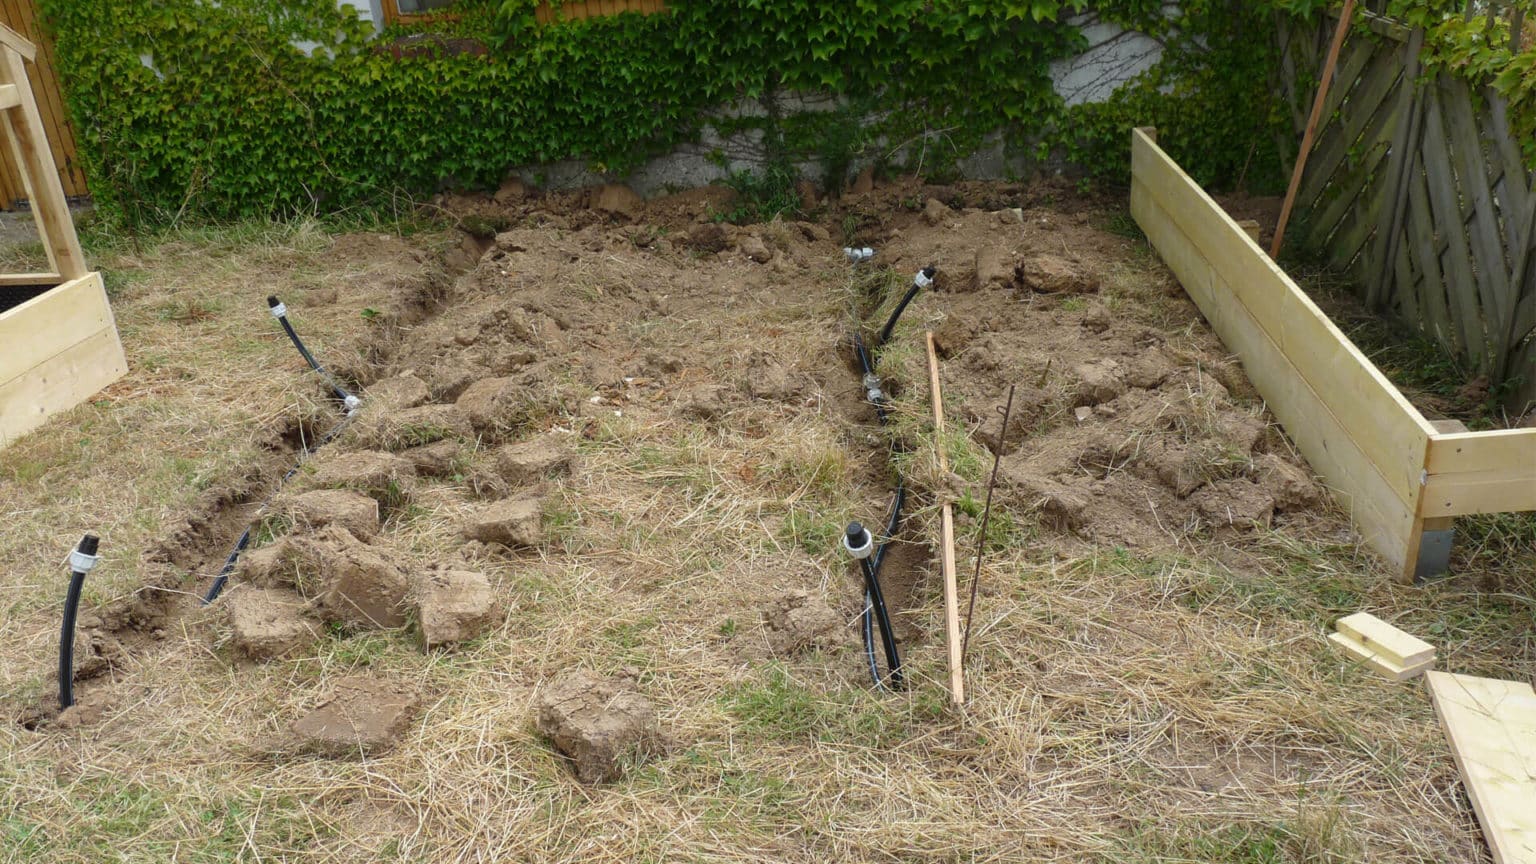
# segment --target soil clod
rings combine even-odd
[[[305,750],[334,757],[375,753],[393,746],[408,727],[419,706],[419,697],[409,688],[397,683],[354,675],[336,682],[332,695],[312,711],[294,723],[291,729]]]
[[[486,576],[478,572],[451,570],[432,570],[421,574],[414,590],[420,638],[425,648],[430,649],[451,645],[476,638],[494,627],[501,617],[501,605]]]
[[[600,679],[582,670],[569,674],[545,688],[540,694],[537,705],[537,727],[571,763],[578,780],[590,784],[612,781],[622,776],[626,763],[643,754],[658,740],[658,723],[654,707],[627,679]]]
[[[822,597],[805,590],[795,590],[773,601],[762,610],[762,618],[769,645],[776,654],[791,654],[820,647],[831,647],[847,639],[848,634],[843,617],[829,607]]]
[[[542,498],[523,496],[496,502],[472,517],[464,528],[464,535],[470,539],[490,544],[498,544],[509,547],[538,547],[543,541]]]
[[[254,662],[265,662],[296,654],[313,645],[320,635],[320,628],[304,614],[304,601],[298,596],[285,591],[240,586],[226,594],[224,604],[231,633],[231,646],[238,656]]]

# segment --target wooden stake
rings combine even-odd
[[[1344,7],[1324,64],[1317,93],[1312,108],[1274,235],[1269,257],[1276,260],[1282,247],[1286,229],[1321,116],[1331,81],[1345,37],[1350,27],[1355,0],[1345,0]]]
[[[941,532],[946,624],[951,697],[957,707],[963,706],[965,701],[961,635],[954,544],[953,504],[946,500],[941,507],[942,526]],[[941,474],[948,476],[947,455],[943,439],[944,423],[937,355],[933,333],[926,332],[926,340],[935,428],[935,439]]]

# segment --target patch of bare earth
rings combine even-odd
[[[1500,628],[1530,614],[1454,591],[1401,592],[1363,552],[1233,362],[1143,243],[1111,232],[1116,210],[1048,187],[906,183],[848,197],[821,223],[719,224],[719,190],[640,203],[614,190],[546,196],[508,188],[496,200],[448,201],[480,237],[437,240],[430,254],[377,234],[314,239],[257,279],[234,265],[206,285],[176,253],[161,251],[118,305],[134,371],[100,401],[48,427],[56,438],[102,437],[95,468],[37,435],[0,455],[9,518],[23,526],[0,547],[17,596],[2,620],[18,638],[0,668],[22,724],[6,724],[8,810],[23,814],[0,846],[55,860],[87,860],[101,848],[77,837],[124,835],[147,860],[187,842],[211,854],[304,860],[1472,861],[1485,854],[1426,699],[1341,663],[1321,636],[1335,612],[1399,609],[1406,625],[1453,627],[1441,655],[1458,668],[1532,668],[1533,648]],[[899,694],[872,691],[856,636],[863,588],[837,544],[847,520],[881,524],[892,490],[892,441],[913,493],[884,574],[912,686]],[[985,474],[996,450],[1005,454],[970,652],[972,701],[961,715],[945,708],[942,604],[934,558],[938,501],[957,502],[962,573],[969,575]],[[48,669],[63,573],[28,556],[67,545],[81,527],[98,528],[110,553],[83,618],[89,713],[50,722]],[[258,514],[301,447],[340,418],[261,308],[279,292],[319,356],[363,393],[365,409]],[[878,361],[897,416],[884,431],[863,398],[848,342],[855,327],[871,335],[920,266],[938,266],[938,286],[915,299]],[[259,515],[259,531],[226,599],[203,611],[196,601],[244,525]],[[936,440],[929,429],[923,330],[936,333],[952,435]],[[167,471],[152,502],[136,501],[130,477]],[[842,257],[847,242],[878,248],[857,273]],[[1015,384],[1014,422],[1001,432],[997,409]],[[938,446],[950,452],[951,475],[933,470]],[[213,317],[175,317],[218,301]]]

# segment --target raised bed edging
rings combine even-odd
[[[0,314],[0,449],[41,425],[51,415],[72,408],[127,373],[126,361],[100,273],[92,271],[77,279],[70,280]]]
[[[1289,436],[1349,515],[1367,544],[1387,560],[1401,581],[1414,582],[1444,571],[1453,517],[1468,514],[1536,510],[1536,428],[1485,432],[1441,432],[1408,401],[1238,225],[1157,146],[1153,129],[1133,130],[1131,210],[1134,218],[1228,348],[1233,351]]]

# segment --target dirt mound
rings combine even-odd
[[[374,499],[384,512],[398,507],[405,502],[414,486],[415,476],[414,466],[408,460],[390,453],[374,451],[348,451],[327,448],[316,455],[305,466],[307,474],[297,478],[294,485],[296,489],[339,489],[352,490]]]
[[[306,532],[334,524],[340,526],[359,539],[366,541],[377,534],[380,526],[378,500],[356,492],[344,489],[318,489],[279,499],[272,509],[279,517],[287,519],[295,531]]]

